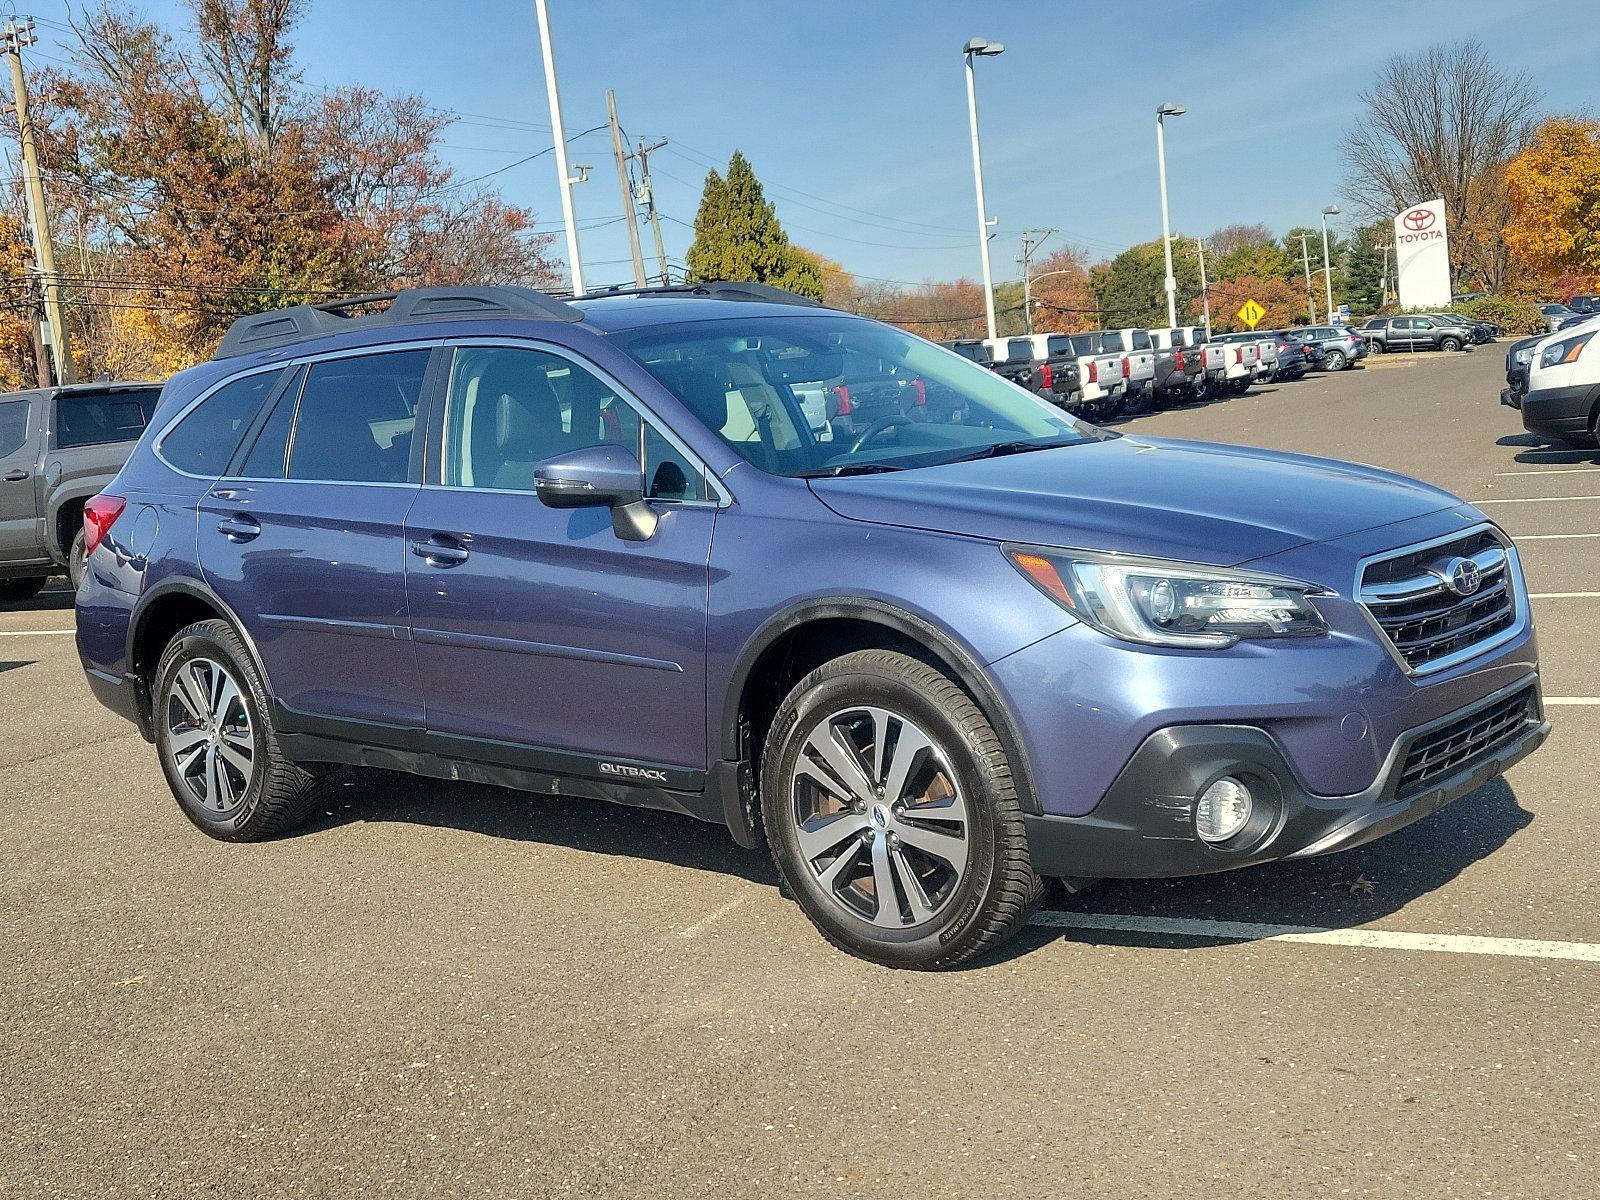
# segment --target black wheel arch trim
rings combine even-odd
[[[199,600],[214,608],[236,633],[251,658],[251,664],[261,679],[269,695],[273,694],[271,683],[255,641],[235,611],[207,584],[190,576],[176,575],[160,580],[141,595],[131,613],[124,660],[130,675],[138,674],[135,651],[151,612],[165,598],[180,595]]]
[[[742,701],[756,662],[778,639],[805,624],[833,619],[852,619],[877,624],[916,641],[948,666],[995,730],[1014,772],[1021,809],[1029,814],[1041,811],[1027,754],[1016,723],[981,662],[946,630],[924,618],[876,598],[844,595],[816,597],[801,601],[768,618],[745,643],[733,666],[724,698],[719,730],[722,759],[734,763],[745,757],[741,741],[740,714]]]

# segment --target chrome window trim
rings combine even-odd
[[[441,343],[449,348],[468,347],[532,350],[549,354],[593,375],[610,388],[618,398],[631,405],[681,454],[698,470],[713,495],[709,499],[687,500],[664,498],[646,498],[652,501],[688,507],[728,508],[734,501],[732,493],[715,474],[700,455],[686,445],[657,412],[604,368],[563,345],[534,337],[502,336],[447,338]],[[536,496],[535,489],[497,489],[445,484],[442,477],[449,448],[447,439],[450,393],[454,373],[452,362],[441,397],[441,441],[438,480],[424,478],[423,487],[448,490]],[[641,421],[641,452],[644,425]]]
[[[1357,562],[1351,595],[1377,637],[1406,675],[1413,678],[1422,678],[1464,663],[1500,647],[1526,632],[1531,622],[1531,614],[1518,553],[1511,538],[1491,522],[1480,522],[1457,532],[1367,555]],[[1418,667],[1411,667],[1363,599],[1362,583],[1367,568],[1372,564],[1460,541],[1487,531],[1500,545],[1506,554],[1506,585],[1513,603],[1514,617],[1512,625],[1488,638]]]

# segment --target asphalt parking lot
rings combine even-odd
[[[1556,731],[1545,750],[1453,807],[1380,842],[1330,858],[1174,883],[1113,883],[1061,897],[998,956],[947,976],[887,972],[831,951],[776,889],[771,864],[684,818],[378,774],[348,782],[310,826],[276,843],[231,847],[208,841],[179,816],[148,746],[88,698],[71,643],[71,597],[62,589],[0,613],[0,1015],[0,1194],[20,1196],[1167,1196],[1184,1195],[1593,1197],[1600,1189],[1600,799],[1600,454],[1542,447],[1497,400],[1504,344],[1464,355],[1379,357],[1365,368],[1125,423],[1126,432],[1205,438],[1356,459],[1417,475],[1481,504],[1521,542]]]

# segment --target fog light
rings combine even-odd
[[[1249,821],[1253,808],[1253,798],[1248,786],[1233,777],[1224,777],[1210,784],[1198,797],[1195,812],[1196,830],[1200,838],[1210,843],[1225,842],[1239,833]]]

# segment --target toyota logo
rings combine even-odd
[[[1451,589],[1460,596],[1471,596],[1479,590],[1482,580],[1481,570],[1476,562],[1467,558],[1455,558],[1446,567],[1448,583]]]
[[[1436,215],[1433,210],[1425,208],[1416,208],[1405,213],[1402,219],[1403,224],[1411,231],[1422,231],[1431,227],[1436,219]]]

